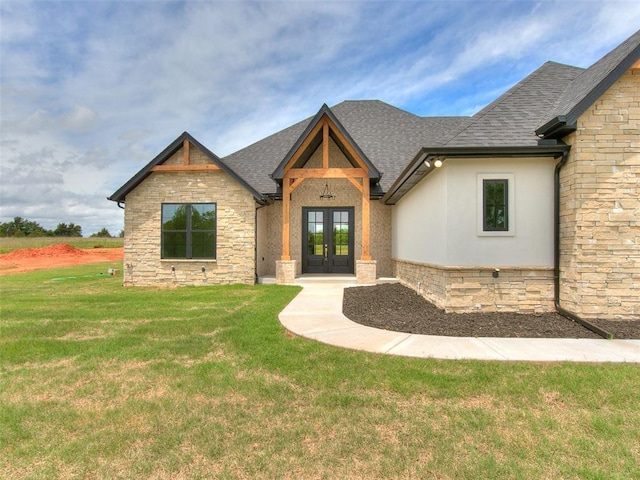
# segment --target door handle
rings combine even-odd
[[[324,258],[327,259],[328,257],[328,244],[324,244]]]

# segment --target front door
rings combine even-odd
[[[354,273],[354,207],[323,208],[309,207],[303,207],[303,232],[302,273],[335,273],[350,274]]]

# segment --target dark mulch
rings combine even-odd
[[[447,336],[492,337],[549,338],[602,338],[579,324],[556,313],[534,314],[490,313],[474,313],[462,314],[446,313],[429,302],[412,290],[400,284],[384,284],[373,286],[348,288],[344,290],[343,314],[357,323],[383,329],[411,333]],[[640,339],[640,318],[639,321],[609,321],[599,320],[590,322],[614,334],[614,338]]]

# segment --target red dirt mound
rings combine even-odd
[[[0,275],[10,274],[36,270],[92,263],[109,262],[123,262],[123,248],[105,248],[79,249],[67,244],[57,244],[41,248],[33,248],[17,250],[0,256]],[[121,263],[117,268],[121,268]]]
[[[68,244],[57,244],[45,247],[37,248],[32,248],[17,250],[0,256],[0,258],[7,260],[22,259],[41,257],[70,256],[82,256],[90,254],[83,250],[74,247]]]

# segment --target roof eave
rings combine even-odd
[[[545,139],[560,139],[573,132],[578,128],[576,122],[569,122],[567,116],[562,115],[554,118],[542,126],[535,130],[535,134],[540,138]]]
[[[395,204],[406,192],[398,195],[399,190],[418,172],[427,158],[439,157],[452,158],[467,158],[510,157],[514,158],[521,157],[537,157],[550,156],[555,158],[570,150],[570,146],[560,142],[559,143],[528,146],[500,146],[478,147],[458,147],[422,148],[415,156],[399,177],[381,199],[383,203],[390,205]],[[435,168],[431,165],[422,176],[427,175]]]

